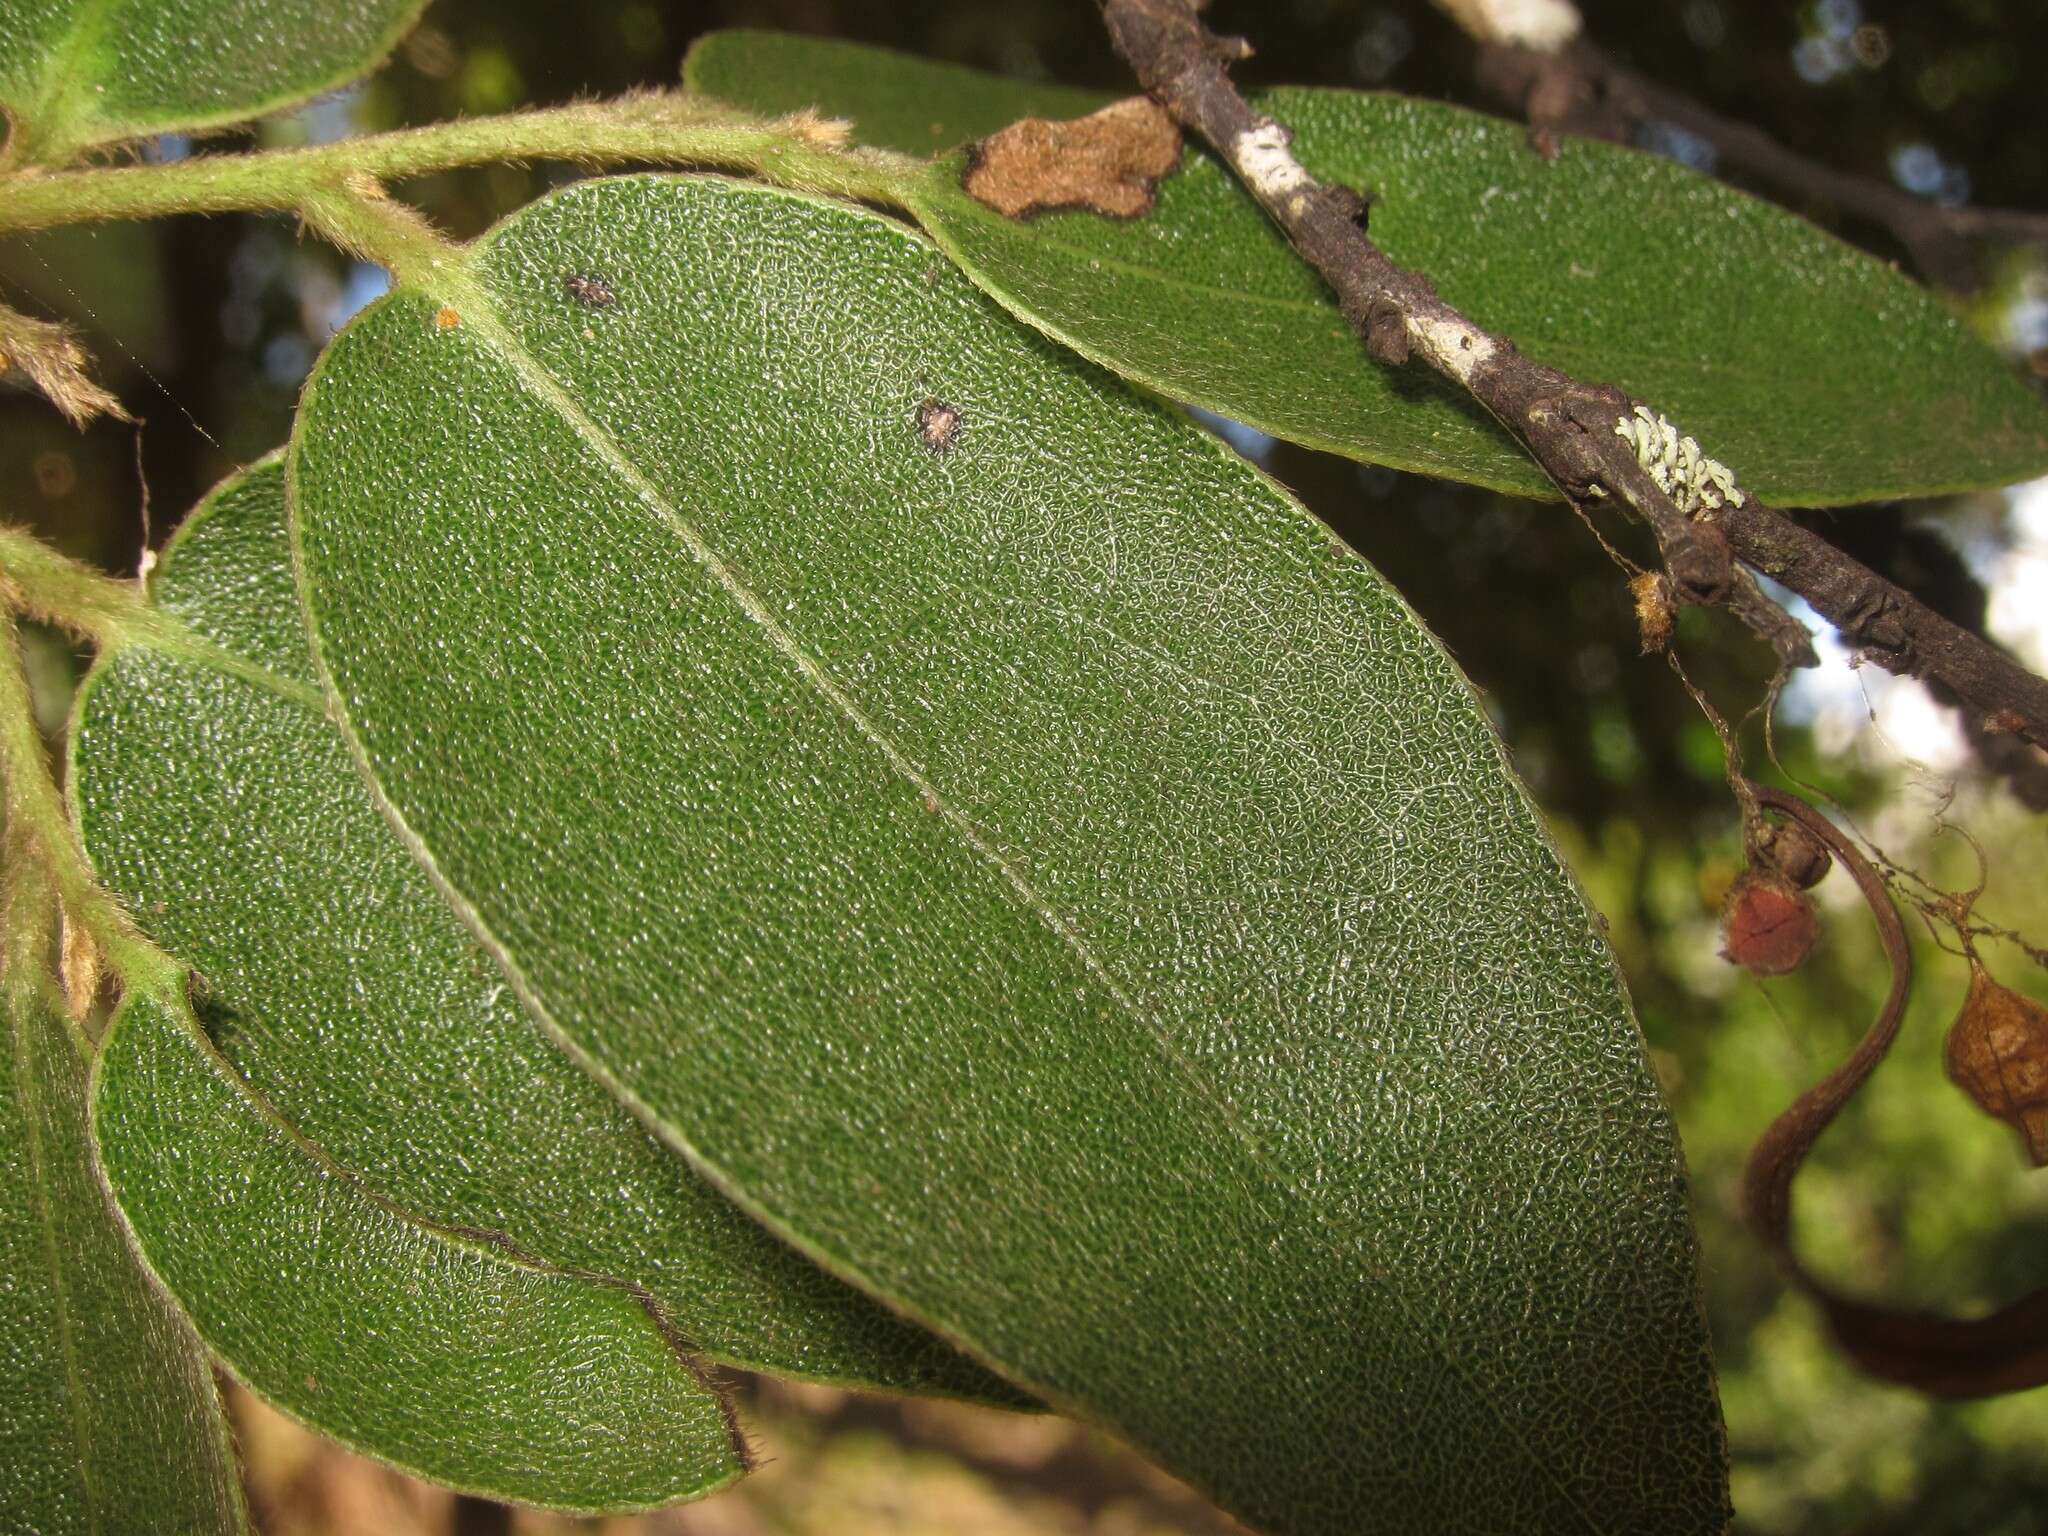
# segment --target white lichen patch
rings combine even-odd
[[[1617,419],[1615,433],[1630,442],[1638,461],[1683,513],[1689,516],[1729,505],[1742,508],[1747,497],[1736,486],[1734,475],[1723,463],[1705,456],[1694,438],[1681,435],[1669,419],[1638,404],[1631,415]]]
[[[1308,184],[1310,177],[1292,155],[1287,130],[1278,123],[1267,121],[1259,127],[1241,132],[1233,144],[1232,160],[1260,194],[1276,200]]]
[[[1441,367],[1469,386],[1475,374],[1494,354],[1494,343],[1486,335],[1462,320],[1450,319],[1419,319],[1408,322],[1413,342]]]

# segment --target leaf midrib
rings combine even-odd
[[[702,1365],[703,1361],[743,1371],[761,1369],[758,1360],[699,1342],[681,1327],[664,1303],[645,1283],[602,1270],[543,1257],[503,1230],[432,1219],[384,1192],[369,1174],[331,1152],[255,1086],[234,1062],[219,1054],[220,1069],[235,1080],[253,1107],[284,1134],[398,1220],[438,1237],[495,1251],[532,1270],[569,1277],[625,1292],[646,1309],[695,1380],[721,1404],[731,1425],[735,1454],[751,1455],[751,1449],[733,1418],[732,1397]],[[159,635],[136,643],[135,649],[177,664],[196,666],[267,692],[333,730],[324,695],[316,687],[282,675],[189,631],[197,643],[184,646],[162,643]],[[84,723],[90,714],[90,700],[112,671],[96,667],[83,682],[73,718]],[[89,855],[91,840],[83,834],[83,798],[73,816]],[[196,524],[189,518],[178,536]],[[73,741],[82,739],[83,731],[74,729]]]
[[[105,36],[110,19],[122,0],[76,0],[69,29],[49,51],[30,106],[24,111],[23,120],[33,145],[46,153],[50,139],[45,127],[53,120],[50,108],[69,97],[73,104],[69,114],[56,113],[54,121],[68,129],[69,145],[60,137],[56,142],[62,147],[74,150],[93,140],[90,130],[81,139],[79,127],[89,128],[101,120],[90,109],[90,95],[71,89],[71,76]]]
[[[659,519],[788,663],[865,738],[961,839],[1000,873],[1030,910],[1056,932],[1124,1014],[1145,1029],[1168,1062],[1202,1101],[1209,1103],[1267,1181],[1304,1211],[1334,1259],[1351,1266],[1358,1256],[1343,1245],[1346,1237],[1370,1251],[1370,1233],[1335,1225],[1298,1184],[1271,1165],[1262,1142],[1248,1130],[1214,1084],[1177,1050],[1163,1024],[1119,984],[1082,934],[973,824],[839,684],[696,527],[671,503],[506,324],[488,287],[472,270],[482,246],[471,246],[461,266],[446,265],[434,274],[439,287],[417,286],[412,291],[459,306],[466,327],[496,353],[530,395],[561,418],[573,435]],[[316,628],[312,636],[316,661],[350,749],[392,827],[496,961],[532,1015],[575,1059],[685,1146],[696,1163],[715,1174],[715,1185],[758,1214],[759,1207],[659,1113],[651,1110],[564,1029],[509,948],[445,871],[433,851],[384,792],[332,676]],[[1601,1530],[1573,1492],[1451,1350],[1441,1332],[1418,1317],[1399,1289],[1389,1289],[1395,1305],[1448,1369],[1462,1376],[1529,1464],[1591,1532]],[[844,205],[779,190],[773,194],[842,210]],[[309,598],[303,553],[294,557],[304,601]],[[846,1273],[840,1256],[819,1254],[820,1261]],[[1051,1399],[1040,1383],[1025,1384]]]

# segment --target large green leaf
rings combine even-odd
[[[138,1266],[91,1166],[86,1123],[86,1057],[51,997],[25,977],[10,976],[0,990],[7,1046],[0,1058],[0,1531],[52,1536],[146,1529],[205,1535],[246,1529],[233,1455],[211,1375],[197,1341]]]
[[[805,1261],[731,1206],[540,1034],[378,813],[318,700],[289,567],[283,462],[274,458],[222,485],[185,523],[151,578],[154,601],[221,649],[219,658],[134,648],[95,670],[83,691],[72,729],[72,778],[82,837],[105,882],[134,909],[149,934],[205,977],[203,1017],[224,1055],[302,1135],[409,1213],[445,1227],[494,1232],[543,1262],[640,1285],[696,1352],[741,1367],[886,1388],[1018,1401],[1015,1391]]]
[[[0,0],[0,103],[11,123],[9,155],[27,163],[54,163],[89,147],[171,130],[205,129],[256,117],[340,85],[379,62],[415,20],[426,0]]]
[[[725,1400],[627,1288],[526,1264],[486,1238],[432,1230],[399,1214],[319,1155],[248,1092],[180,1003],[133,990],[118,1013],[94,1071],[93,1130],[106,1176],[145,1261],[185,1309],[208,1344],[245,1383],[288,1414],[343,1443],[435,1481],[505,1499],[590,1511],[648,1507],[704,1494],[742,1475],[748,1457]]]
[[[1115,1429],[1271,1532],[1713,1530],[1723,1521],[1724,1472],[1677,1147],[1609,955],[1457,670],[1385,583],[1293,502],[1192,424],[1013,323],[912,232],[869,212],[709,179],[641,177],[583,183],[517,214],[421,291],[401,288],[336,338],[306,389],[291,453],[294,542],[309,627],[346,730],[413,847],[538,1018],[707,1174],[789,1239],[1056,1404]]]
[[[715,32],[699,39],[684,58],[686,86],[765,114],[783,114],[826,103],[834,113],[858,112],[854,133],[861,144],[924,156],[979,139],[1025,116],[1063,118],[1083,116],[1113,99],[1101,93],[1040,81],[1024,81],[858,43],[743,28]]]
[[[1655,155],[1572,139],[1553,163],[1531,151],[1521,125],[1396,95],[1292,89],[1266,93],[1259,105],[1295,131],[1298,157],[1313,172],[1371,193],[1371,234],[1393,259],[1427,274],[1448,300],[1534,357],[1587,380],[1614,383],[1666,411],[1764,498],[1788,505],[1827,505],[1996,485],[2048,472],[2048,410],[2004,362],[1913,281],[1788,213]],[[1123,222],[1076,211],[1011,221],[961,191],[962,160],[948,157],[903,185],[905,205],[974,279],[1019,316],[1125,376],[1290,440],[1377,463],[1527,494],[1552,494],[1526,454],[1464,396],[1419,368],[1390,371],[1371,362],[1323,286],[1213,157],[1190,150],[1148,217]],[[895,102],[935,97],[935,113],[966,96],[959,69],[844,44],[737,31],[700,40],[686,64],[687,78],[742,106],[808,101],[861,122]]]

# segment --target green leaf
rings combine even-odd
[[[1102,93],[1044,82],[1019,80],[856,43],[742,28],[709,33],[694,43],[683,61],[686,88],[723,99],[758,113],[777,115],[832,102],[848,104],[832,112],[858,111],[854,132],[861,144],[924,156],[979,139],[1025,116],[1064,118],[1086,115],[1112,99]]]
[[[1264,94],[1257,104],[1296,132],[1295,152],[1310,171],[1369,193],[1371,234],[1392,259],[1428,275],[1448,300],[1537,359],[1586,380],[1616,384],[1667,413],[1764,499],[1790,506],[1831,505],[2000,485],[2048,472],[2048,411],[2005,362],[1911,280],[1789,213],[1655,155],[1572,139],[1553,163],[1531,151],[1521,125],[1401,96],[1289,88]],[[1021,318],[1124,376],[1283,438],[1372,462],[1529,495],[1555,494],[1519,447],[1463,395],[1419,367],[1390,371],[1371,362],[1323,286],[1213,157],[1190,150],[1150,216],[1125,222],[1069,211],[1015,222],[986,209],[959,189],[963,160],[948,158],[902,188],[908,208],[971,277]],[[873,105],[966,93],[958,69],[822,40],[727,32],[699,41],[685,69],[742,107],[805,100],[860,123]]]
[[[646,1508],[712,1492],[744,1473],[748,1455],[723,1397],[627,1289],[530,1265],[484,1238],[431,1230],[402,1216],[316,1153],[249,1093],[178,1002],[135,991],[125,1001],[102,1048],[93,1086],[93,1130],[107,1178],[145,1261],[186,1310],[209,1347],[253,1390],[309,1427],[424,1478],[498,1498],[590,1512]]]
[[[86,1122],[86,1058],[54,999],[33,982],[12,975],[0,989],[7,1045],[0,1063],[0,1530],[58,1536],[135,1528],[145,1510],[148,1528],[183,1533],[237,1533],[247,1528],[232,1449],[213,1381],[198,1342],[138,1266],[91,1165]]]
[[[540,1262],[639,1285],[696,1353],[746,1368],[889,1389],[1022,1401],[1012,1389],[800,1258],[715,1193],[538,1031],[378,813],[319,701],[292,583],[281,456],[223,484],[186,521],[152,577],[152,598],[220,654],[129,649],[93,671],[74,716],[72,778],[82,838],[100,873],[156,941],[194,966],[206,981],[201,1015],[223,1055],[296,1130],[407,1213],[442,1227],[497,1233]]]
[[[769,1226],[1054,1404],[1114,1429],[1269,1532],[1717,1530],[1725,1479],[1678,1152],[1609,954],[1458,671],[1386,584],[1292,501],[1194,425],[1014,324],[916,235],[870,212],[714,180],[647,176],[584,183],[519,212],[433,281],[383,299],[333,342],[307,387],[290,454],[295,548],[309,627],[344,727],[410,842],[533,1011],[592,1071]],[[609,302],[579,300],[571,276],[601,276]]]
[[[0,0],[0,106],[11,121],[8,157],[17,163],[57,163],[93,146],[165,132],[220,127],[275,111],[346,83],[377,65],[411,26],[426,0]]]

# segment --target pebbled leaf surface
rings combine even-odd
[[[20,142],[8,145],[26,163],[54,163],[95,145],[164,132],[215,127],[254,118],[341,85],[379,63],[416,19],[426,0],[0,0],[0,101]]]
[[[497,1498],[587,1512],[645,1508],[711,1492],[744,1473],[747,1454],[722,1396],[705,1383],[650,1314],[625,1288],[533,1267],[488,1244],[429,1229],[399,1214],[319,1156],[252,1097],[182,1008],[138,991],[123,1003],[94,1070],[93,1128],[104,1171],[146,1263],[187,1311],[207,1344],[254,1392],[321,1433],[427,1479]]]
[[[1552,163],[1530,150],[1522,125],[1400,95],[1287,88],[1263,94],[1256,104],[1295,131],[1295,153],[1311,172],[1370,194],[1372,236],[1394,260],[1430,276],[1446,299],[1535,358],[1587,380],[1614,383],[1665,412],[1765,499],[1788,506],[1831,505],[2007,484],[2048,471],[2048,409],[2001,358],[1910,279],[1789,213],[1656,155],[1571,139]],[[1371,362],[1321,282],[1212,156],[1190,149],[1150,215],[1127,222],[1067,211],[1015,222],[984,208],[959,189],[964,160],[950,156],[905,183],[901,194],[920,222],[977,282],[1022,318],[1126,377],[1290,440],[1376,463],[1532,495],[1555,494],[1516,444],[1460,393],[1419,367],[1390,371]],[[686,62],[686,77],[745,107],[810,103],[861,123],[887,103],[933,97],[935,114],[971,94],[958,68],[826,40],[732,31],[701,39]],[[1036,88],[986,77],[1006,107]]]
[[[1017,79],[853,42],[738,27],[707,34],[693,44],[683,63],[686,87],[774,116],[834,102],[846,104],[834,113],[858,111],[854,134],[861,144],[926,156],[984,137],[1026,116],[1065,118],[1087,115],[1112,99],[1103,93],[1046,82]]]
[[[740,1367],[873,1387],[1021,1402],[1014,1390],[809,1264],[718,1195],[541,1034],[382,819],[319,702],[290,569],[282,457],[225,482],[188,518],[151,577],[153,601],[221,650],[217,657],[133,648],[92,672],[74,716],[71,779],[82,838],[104,881],[128,903],[152,938],[196,967],[205,980],[202,1018],[222,1052],[295,1129],[404,1210],[436,1225],[497,1234],[533,1259],[642,1286],[694,1351]]]
[[[23,1536],[71,1536],[146,1529],[227,1536],[247,1530],[232,1446],[208,1365],[197,1339],[136,1262],[92,1166],[87,1129],[87,1058],[52,998],[34,985],[13,977],[0,986],[6,1049],[0,1057],[0,1531]]]
[[[1052,1402],[1112,1427],[1269,1532],[1714,1530],[1724,1517],[1722,1454],[1677,1148],[1610,958],[1457,670],[1383,581],[1296,505],[1196,427],[1014,324],[915,234],[862,210],[707,179],[640,177],[585,183],[516,214],[431,293],[400,291],[338,336],[308,384],[290,455],[295,550],[310,631],[347,732],[419,853],[539,1017],[603,1080],[775,1229]],[[579,304],[564,275],[602,275],[614,302]]]

